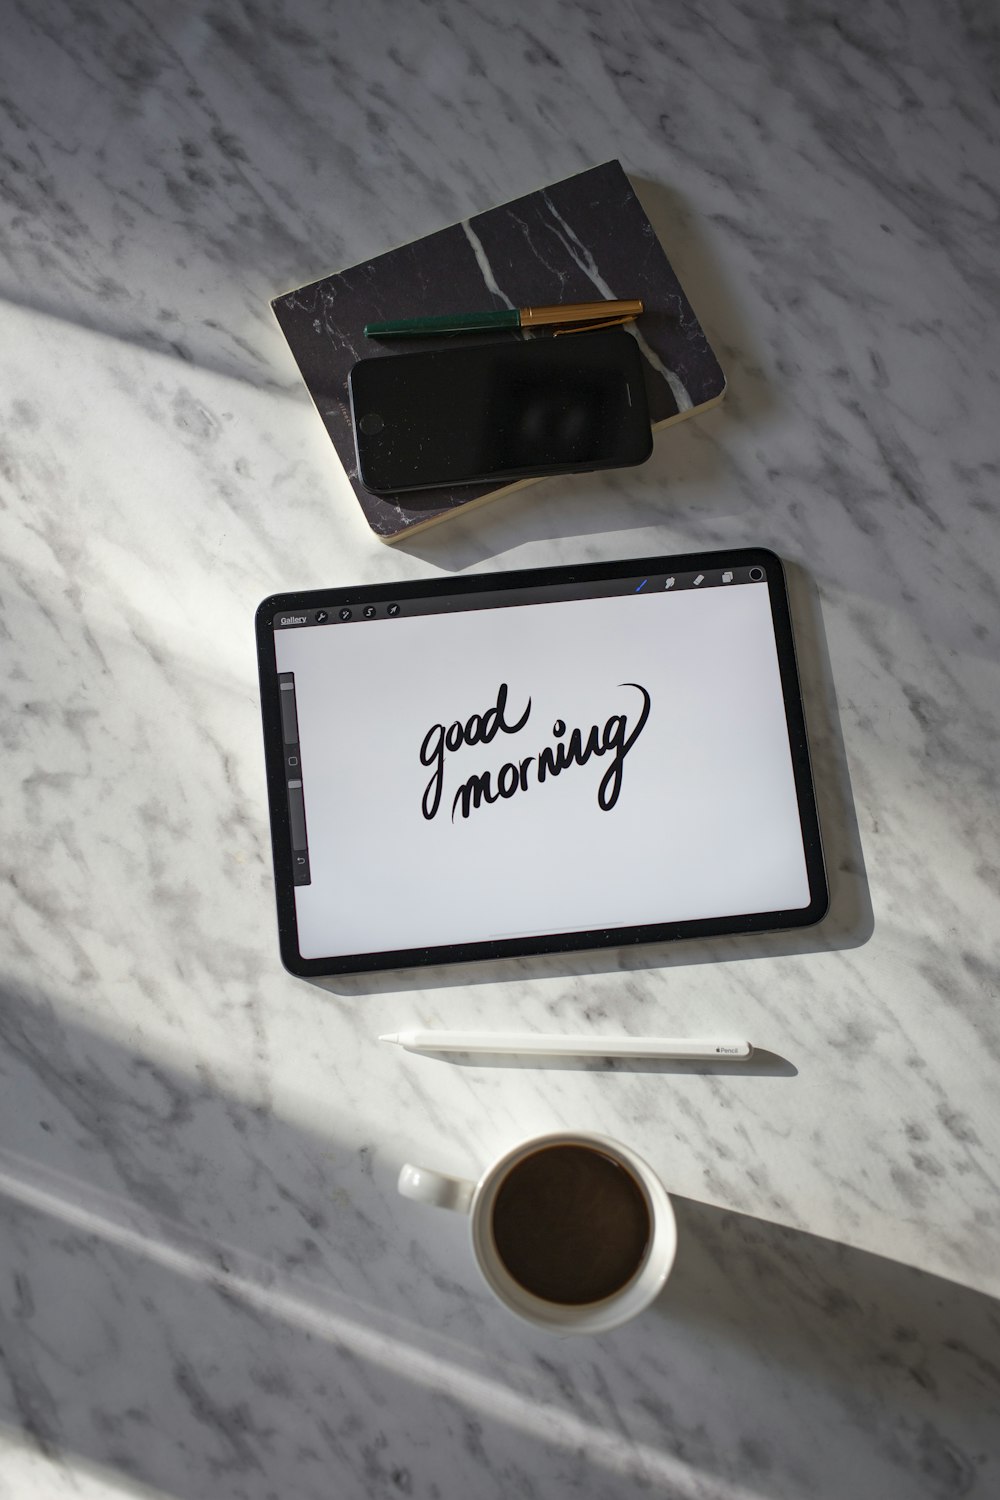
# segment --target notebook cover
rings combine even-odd
[[[346,382],[356,360],[443,346],[441,337],[391,342],[365,339],[363,325],[375,320],[614,298],[642,298],[646,312],[630,328],[643,356],[651,420],[654,428],[684,418],[719,401],[726,390],[724,374],[621,165],[616,159],[273,299],[272,308],[370,527],[381,540],[392,542],[534,480],[407,492],[396,496],[373,496],[359,481]],[[481,341],[482,335],[449,335],[450,347]],[[512,331],[491,336],[520,339],[527,335]]]

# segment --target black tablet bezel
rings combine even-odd
[[[807,927],[821,920],[828,908],[828,890],[783,567],[778,556],[768,549],[754,548],[641,558],[456,577],[277,594],[263,600],[256,613],[256,635],[281,960],[292,975],[308,978],[513,957]],[[765,570],[774,630],[810,895],[809,906],[797,909],[663,923],[305,959],[298,949],[290,832],[273,627],[274,615],[383,603],[389,593],[396,601],[509,590],[515,603],[517,592],[557,585],[586,585],[605,579],[757,566]]]

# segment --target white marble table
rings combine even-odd
[[[198,1500],[496,1496],[945,1497],[1000,1493],[998,713],[996,50],[985,6],[967,9],[964,28],[927,0],[899,8],[638,5],[280,4],[81,5],[13,0],[4,13],[0,87],[0,346],[5,942],[0,1019],[0,1495]],[[255,603],[273,590],[760,542],[788,558],[833,889],[832,915],[817,933],[312,985],[287,977],[277,959],[251,624]],[[665,434],[640,471],[545,483],[393,551],[367,535],[266,305],[273,293],[615,155],[632,174],[731,377],[724,408]],[[520,1326],[478,1284],[458,1220],[396,1199],[393,1178],[406,1156],[469,1172],[525,1133],[566,1124],[604,1128],[645,1153],[677,1195],[682,1244],[675,1279],[649,1316],[597,1341],[560,1341]],[[463,1067],[377,1047],[374,1035],[407,1024],[745,1033],[772,1057],[741,1070]]]

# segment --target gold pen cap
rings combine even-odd
[[[611,318],[617,322],[637,317],[645,310],[642,300],[607,300],[558,306],[529,307],[520,309],[521,328],[527,328],[564,323],[583,323]]]

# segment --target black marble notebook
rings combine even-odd
[[[347,389],[348,372],[358,359],[442,347],[441,338],[407,339],[405,345],[365,339],[364,323],[384,319],[617,298],[641,298],[647,310],[630,328],[642,354],[653,428],[683,419],[720,401],[726,387],[723,372],[619,161],[611,161],[273,299],[273,309],[370,527],[381,540],[392,542],[527,483],[478,485],[377,496],[365,490],[358,476]],[[451,335],[449,347],[480,340],[483,335]],[[491,334],[494,338],[523,338],[523,332]]]

